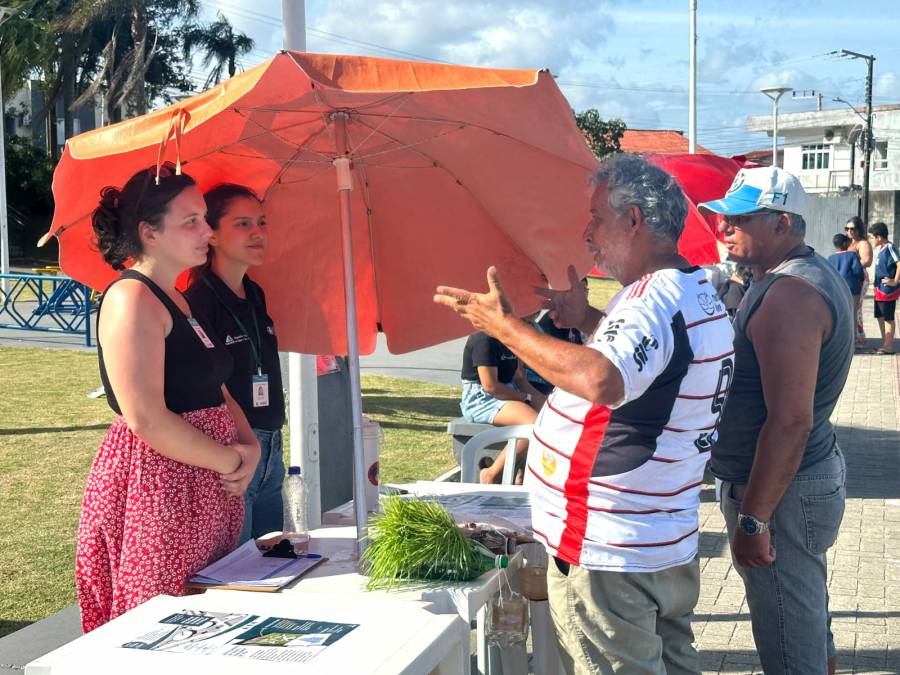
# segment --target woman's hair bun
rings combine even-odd
[[[123,246],[121,217],[119,207],[121,192],[117,187],[105,187],[101,192],[99,204],[92,217],[92,225],[98,248],[105,261],[118,271],[125,268],[124,264],[131,256],[131,252],[122,249],[131,247]]]

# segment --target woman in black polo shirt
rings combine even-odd
[[[191,285],[186,294],[193,310],[204,316],[215,333],[231,354],[235,366],[226,383],[228,390],[244,412],[260,443],[260,460],[253,478],[244,495],[245,514],[241,542],[282,528],[282,503],[281,490],[284,474],[281,428],[285,422],[284,401],[276,335],[272,319],[267,315],[264,293],[246,274],[249,267],[261,265],[264,261],[268,244],[265,216],[259,198],[247,187],[225,183],[205,193],[208,222],[213,231],[206,265],[194,271]]]
[[[533,424],[545,397],[528,382],[522,364],[516,355],[497,339],[483,332],[470,335],[464,348],[461,375],[463,390],[460,407],[464,417],[467,421],[498,426],[508,426]],[[480,470],[480,483],[497,483],[501,481],[506,460],[505,449],[500,452],[492,465]],[[516,449],[516,460],[524,459],[529,443],[523,439],[518,439]],[[516,483],[521,485],[521,477],[517,475]]]

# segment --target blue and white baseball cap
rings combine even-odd
[[[698,204],[699,208],[725,215],[742,215],[765,210],[774,210],[796,214],[805,218],[807,207],[807,195],[799,180],[793,175],[777,167],[741,168],[725,196],[720,199]]]

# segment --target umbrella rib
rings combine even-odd
[[[281,179],[287,170],[291,163],[291,162],[296,161],[296,157],[306,150],[302,146],[297,148],[297,151],[293,157],[285,162],[266,188],[263,194],[263,201],[267,198],[269,193],[277,183],[280,183]]]
[[[263,159],[275,162],[280,165],[289,164],[298,164],[323,165],[332,166],[332,161],[327,157],[322,160],[308,159],[282,159],[255,154],[244,153],[223,148],[216,151],[222,154],[234,157],[259,160]]]
[[[374,230],[372,218],[373,211],[371,206],[371,202],[368,179],[365,165],[361,164],[358,170],[363,190],[363,203],[366,208],[366,216],[369,235],[371,266],[374,290],[376,301],[375,312],[377,325],[381,326],[382,320],[381,314],[382,298],[380,293],[378,269],[375,264],[376,256]]]
[[[385,132],[379,132],[384,136],[398,145],[398,148],[368,155],[367,157],[375,156],[404,149],[408,149],[430,162],[433,167],[442,168],[458,183],[462,186],[462,183],[449,169],[432,157],[423,151],[416,149],[415,146],[430,141],[458,130],[454,129],[424,140],[409,144],[405,144],[398,139]],[[369,129],[374,128],[361,120],[357,120],[359,124]],[[359,159],[366,159],[364,157]]]
[[[241,111],[236,108],[234,110],[246,120],[252,122],[258,126],[260,130],[258,133],[242,137],[238,142],[244,142],[250,140],[269,134],[276,135],[275,132],[279,132],[299,127],[305,124],[312,124],[312,121],[304,121],[288,124],[284,126],[276,128],[269,128],[265,127],[251,118],[247,116]]]
[[[291,180],[279,180],[279,184],[284,185],[296,185],[310,181],[333,167],[330,165],[319,165],[319,168],[310,175],[301,179]]]
[[[248,115],[246,115],[236,110],[245,120],[257,126],[265,133],[267,132],[290,146],[300,149],[306,148],[308,151],[330,162],[332,158],[322,153],[312,149],[307,148],[307,145],[317,139],[323,133],[324,129],[320,129],[315,133],[309,136],[303,143],[299,144],[288,139],[275,132],[274,130],[268,129]],[[293,126],[298,126],[302,123],[283,128],[284,130]],[[228,146],[222,146],[219,150]],[[243,142],[243,138],[242,140],[238,142]]]
[[[412,143],[400,144],[399,147],[382,150],[357,157],[360,161],[386,154],[397,152],[406,149],[411,149],[417,146],[453,133],[462,130],[459,128],[445,131],[435,135]],[[359,122],[363,127],[372,128],[360,121]],[[391,137],[384,133],[386,137],[391,138]]]
[[[381,122],[377,128],[373,128],[370,132],[354,149],[357,154],[362,148],[387,122],[391,120],[405,103],[412,98],[412,94],[408,93],[398,104]]]

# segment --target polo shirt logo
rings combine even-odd
[[[708,294],[704,293],[700,293],[698,296],[698,301],[701,308],[706,315],[712,316],[715,312],[716,308],[715,306],[716,304]]]
[[[551,476],[555,473],[557,462],[556,458],[547,450],[545,448],[542,452],[541,460],[543,471],[546,476]]]

